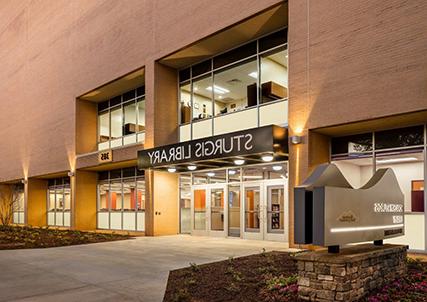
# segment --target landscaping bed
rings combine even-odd
[[[294,301],[292,300],[283,300],[287,297],[294,297],[297,289],[296,282],[296,276],[297,268],[293,261],[290,257],[290,253],[282,252],[263,252],[263,253],[246,257],[234,258],[229,258],[228,260],[202,265],[192,264],[187,268],[171,271],[169,277],[167,288],[165,293],[164,302],[193,301],[207,301],[211,302],[220,301]],[[281,298],[281,300],[277,300],[276,296]]]
[[[71,230],[62,230],[45,227],[39,228],[22,226],[0,226],[0,250],[9,249],[17,249],[40,248],[54,247],[103,242],[128,239],[131,237],[127,235],[88,232],[84,232]]]
[[[283,252],[264,252],[260,254],[237,258],[233,258],[223,261],[201,265],[192,264],[187,268],[176,270],[170,272],[167,287],[163,302],[178,302],[189,301],[193,302],[248,301],[264,301],[268,302],[289,301],[297,301],[296,266],[289,253]],[[372,302],[384,302],[411,301],[427,302],[427,262],[408,258],[408,273],[407,277],[397,280],[366,297],[363,301]]]

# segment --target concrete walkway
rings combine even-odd
[[[76,301],[80,302],[93,301],[162,301],[165,289],[169,271],[175,269],[189,266],[190,262],[201,264],[226,259],[231,256],[242,256],[261,252],[263,248],[267,250],[286,250],[286,245],[282,243],[203,237],[194,237],[186,235],[159,237],[142,237],[124,241],[45,249],[0,251],[0,301]]]

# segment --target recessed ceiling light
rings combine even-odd
[[[171,173],[172,173],[176,172],[176,168],[172,167],[171,167],[166,170]]]
[[[419,160],[415,157],[406,157],[402,158],[398,158],[382,159],[377,159],[377,163],[381,164],[390,163],[396,163],[403,162],[414,161]]]
[[[275,165],[271,168],[275,171],[279,171],[283,169],[283,167],[279,165]]]
[[[258,78],[258,73],[255,71],[248,74],[248,75],[253,78],[256,79]]]
[[[193,165],[189,165],[188,167],[187,165],[188,170],[192,171],[196,170],[197,166]]]
[[[237,165],[243,165],[245,162],[245,160],[241,159],[236,159],[235,161],[234,159],[234,164]]]
[[[209,172],[208,171],[207,176],[211,177],[215,176],[215,173],[213,172]]]
[[[231,175],[235,175],[236,174],[236,170],[228,170],[228,174]]]
[[[214,92],[219,94],[223,94],[231,92],[228,89],[221,87],[217,85],[214,85],[213,88],[214,86]],[[207,89],[205,90],[212,91],[212,86],[208,86],[210,87],[205,88]]]
[[[275,158],[271,155],[265,155],[261,157],[264,162],[269,162],[273,160]]]

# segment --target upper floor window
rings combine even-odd
[[[181,124],[197,121],[258,106],[269,102],[287,99],[288,73],[287,29],[283,29],[274,33],[184,69],[179,71],[180,93],[180,120]]]
[[[98,104],[98,149],[100,150],[123,146],[124,145],[134,144],[145,141],[145,90],[143,85],[142,87],[137,88]]]

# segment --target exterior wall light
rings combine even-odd
[[[236,159],[235,161],[234,159],[234,164],[237,165],[243,165],[245,162],[245,160],[241,159]]]
[[[300,144],[302,141],[302,137],[300,136],[291,136],[290,139],[292,144],[297,145],[295,144]]]
[[[260,158],[265,162],[271,162],[274,158],[274,156],[272,155],[265,155]]]
[[[73,171],[69,171],[67,175],[69,176],[67,177],[74,177],[75,176],[75,172]]]
[[[275,171],[279,171],[283,169],[284,168],[280,165],[275,165],[271,168]]]
[[[175,173],[176,172],[176,168],[172,167],[171,167],[166,170],[170,173]]]
[[[26,179],[22,179],[21,182],[23,184],[27,184],[28,182],[28,180]]]
[[[197,166],[193,165],[189,165],[188,167],[187,165],[187,169],[191,171],[193,171],[197,169]]]

